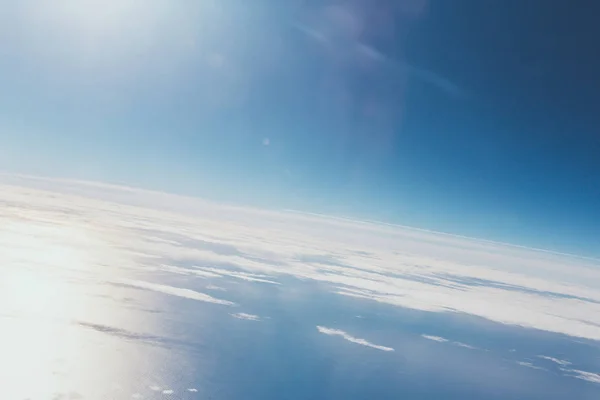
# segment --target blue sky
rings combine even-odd
[[[570,252],[599,256],[595,245],[600,238],[600,174],[598,124],[592,104],[598,104],[598,90],[592,84],[600,61],[593,53],[592,19],[558,5],[553,9],[542,2],[506,2],[444,1],[401,0],[395,3],[350,1],[334,3],[310,1],[281,2],[205,1],[192,6],[183,1],[60,0],[49,5],[35,0],[23,0],[8,6],[0,21],[0,168],[8,171],[109,181],[274,208],[291,208],[368,218]]]

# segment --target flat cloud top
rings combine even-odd
[[[595,260],[398,226],[284,211],[270,211],[218,204],[196,199],[145,190],[94,183],[8,175],[0,175],[0,265],[16,265],[41,261],[34,254],[44,251],[44,264],[60,268],[85,268],[85,273],[105,276],[107,280],[135,272],[152,270],[167,274],[191,275],[199,279],[228,278],[263,284],[283,285],[286,277],[321,282],[340,295],[432,312],[462,312],[502,323],[533,328],[600,341],[600,264]],[[195,291],[135,280],[131,284],[147,290],[224,305],[233,305],[230,301]]]

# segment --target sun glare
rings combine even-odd
[[[68,226],[48,225],[36,222],[10,224],[0,229],[0,263],[7,275],[2,277],[0,298],[5,310],[16,315],[33,314],[52,317],[55,313],[65,314],[73,304],[67,297],[66,282],[60,278],[68,271],[90,269],[93,265],[86,244],[89,240],[84,232]]]
[[[174,8],[165,0],[144,1],[138,0],[58,0],[54,1],[33,1],[33,6],[23,9],[22,14],[23,19],[22,28],[33,40],[33,48],[39,62],[45,65],[55,65],[72,68],[76,67],[93,73],[96,78],[101,78],[105,74],[119,74],[143,66],[135,63],[140,62],[140,55],[156,49],[172,29],[172,12]]]
[[[136,9],[141,5],[141,1],[123,0],[119,1],[113,0],[60,0],[53,4],[57,16],[62,17],[62,23],[87,33],[97,33],[108,32],[112,30],[120,30],[124,28],[130,19],[135,18],[138,13]]]
[[[84,388],[96,379],[96,361],[110,359],[103,348],[84,344],[94,343],[94,331],[79,329],[80,321],[101,323],[107,320],[118,319],[121,309],[108,307],[113,303],[100,295],[98,282],[103,282],[114,260],[111,256],[111,246],[99,227],[82,221],[71,221],[66,214],[58,216],[35,214],[31,211],[27,217],[22,217],[18,220],[0,222],[0,330],[4,337],[0,344],[0,354],[8,361],[0,373],[2,380],[2,398],[59,398],[52,393],[59,393],[67,387],[71,389],[75,386]],[[99,372],[100,376],[111,375],[111,370]]]
[[[154,3],[137,0],[58,0],[44,4],[36,11],[31,11],[39,22],[46,22],[56,29],[61,29],[81,35],[106,35],[122,33],[126,33],[128,27],[134,27],[139,26],[139,22],[148,17],[149,3]]]
[[[204,57],[213,52],[219,36],[206,33],[224,29],[219,19],[220,12],[214,0],[198,2],[163,0],[23,0],[12,23],[18,33],[15,41],[23,43],[22,50],[26,56],[24,60],[33,68],[39,71],[42,78],[50,78],[52,82],[61,82],[61,90],[84,91],[101,88],[100,95],[109,97],[105,101],[121,101],[112,93],[125,93],[123,101],[127,101],[127,93],[119,90],[162,80],[169,82],[180,71],[196,61],[198,56]]]
[[[45,224],[37,222],[21,222],[7,225],[0,232],[0,242],[5,248],[0,256],[3,265],[26,269],[48,267],[78,269],[85,268],[90,263],[88,246],[93,243],[89,235],[83,229],[71,226],[58,224]]]

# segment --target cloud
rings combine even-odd
[[[233,317],[239,319],[254,321],[260,321],[261,319],[259,316],[251,314],[245,313],[237,313],[233,314],[229,314]]]
[[[147,275],[161,280],[166,274],[212,280],[228,277],[254,283],[282,284],[289,278],[320,283],[321,288],[341,295],[403,307],[434,312],[457,312],[485,318],[495,322],[543,330],[600,341],[600,262],[592,259],[376,222],[287,211],[270,211],[212,203],[207,201],[145,190],[94,183],[0,174],[0,265],[17,267],[41,251],[56,256],[43,259],[55,268],[95,275],[108,283],[119,277]],[[234,304],[197,291],[130,279],[132,285],[147,290],[224,305]],[[21,240],[31,231],[36,232],[34,240]],[[297,257],[304,254],[318,254],[319,258]],[[22,250],[15,250],[15,240],[19,241]]]
[[[265,279],[265,275],[260,275],[241,272],[231,271],[225,269],[213,268],[212,267],[206,268],[199,267],[200,270],[208,273],[212,273],[218,276],[227,276],[250,282],[265,283],[279,285],[279,283],[273,280]]]
[[[354,343],[369,347],[388,352],[394,351],[394,349],[390,347],[387,347],[374,344],[364,339],[356,338],[350,335],[344,331],[325,327],[321,326],[317,326],[317,330],[322,333],[327,335],[334,336],[340,336],[346,340]]]
[[[535,366],[533,363],[529,362],[522,361],[518,361],[517,363],[518,365],[533,369],[547,371],[546,369],[538,366]]]
[[[192,269],[175,266],[169,265],[162,265],[156,268],[156,270],[178,274],[187,275],[192,275],[204,278],[217,278],[222,277],[222,275],[215,273],[196,269]]]
[[[235,303],[226,300],[222,300],[200,292],[188,289],[175,287],[159,284],[136,280],[124,280],[115,282],[118,284],[151,291],[199,301],[230,306],[235,305]]]
[[[552,362],[559,365],[564,367],[565,366],[571,365],[572,363],[568,361],[555,358],[549,356],[539,355],[538,354],[538,358],[544,359]]]
[[[480,350],[476,347],[462,342],[456,341],[451,341],[448,339],[438,336],[423,334],[422,333],[421,337],[426,338],[425,339],[441,343],[449,343],[456,346],[470,349],[475,350]]]
[[[437,336],[427,335],[423,334],[422,337],[426,339],[442,343],[446,342],[450,341],[449,340],[442,337]]]
[[[226,289],[222,287],[214,285],[209,285],[205,288],[209,290],[222,291],[226,291]]]
[[[575,378],[587,381],[593,383],[600,384],[600,374],[573,369],[564,369],[563,371],[570,373],[566,376],[576,377]]]
[[[460,342],[454,342],[452,343],[460,347],[467,348],[473,350],[477,350],[478,348],[474,346]]]

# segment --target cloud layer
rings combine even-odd
[[[208,280],[213,287],[219,287],[219,280],[252,282],[257,284],[280,285],[291,278],[316,281],[336,294],[404,307],[435,312],[459,312],[486,318],[496,322],[533,328],[600,341],[600,270],[598,262],[594,260],[397,226],[286,211],[269,211],[216,204],[201,200],[137,189],[95,183],[1,175],[0,185],[0,265],[30,265],[34,262],[113,280],[115,276],[133,276],[124,283],[138,288],[220,305],[234,305],[231,301],[188,289],[150,283],[135,276],[150,272],[172,276],[186,275]],[[226,298],[227,291],[218,295]]]

